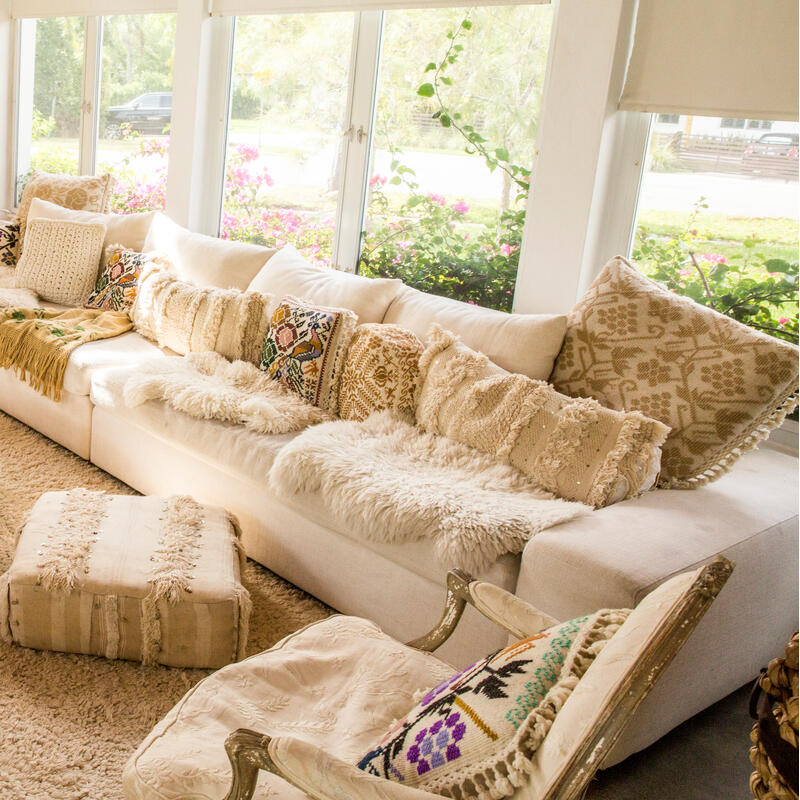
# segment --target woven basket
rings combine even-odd
[[[751,746],[749,756],[755,771],[751,774],[750,788],[755,800],[798,800],[798,635],[796,632],[786,647],[785,657],[772,660],[755,683],[750,701],[750,714],[756,721],[750,733]]]

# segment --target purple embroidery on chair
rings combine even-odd
[[[417,774],[421,775],[427,772],[432,768],[441,766],[461,756],[461,751],[457,744],[464,736],[466,731],[466,726],[464,722],[460,722],[460,712],[453,712],[444,720],[438,720],[428,728],[424,728],[415,735],[415,744],[408,749],[406,757],[409,762],[416,765]]]

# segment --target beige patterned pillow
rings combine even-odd
[[[425,346],[413,332],[396,325],[368,323],[358,326],[350,346],[342,375],[339,402],[339,415],[344,419],[361,421],[373,412],[387,409],[414,415],[414,401],[419,375],[419,358]]]
[[[599,507],[638,495],[654,485],[659,470],[661,446],[670,429],[638,412],[622,412],[604,408],[594,400],[566,398],[546,382],[507,372],[457,339],[454,335],[434,325],[429,334],[429,344],[420,359],[420,385],[416,414],[418,424],[425,430],[443,435],[510,463],[542,487],[563,498]]]
[[[85,223],[34,219],[29,222],[25,246],[15,271],[16,286],[36,292],[44,300],[71,306],[82,306],[94,288],[100,262],[105,234],[105,226],[99,223]]]
[[[673,428],[664,446],[660,486],[676,488],[693,488],[720,477],[743,452],[755,446],[797,406],[798,348],[745,326],[687,298],[675,295],[644,276],[619,256],[609,262],[570,315],[566,339],[551,376],[552,384],[567,395],[592,397],[614,409],[638,409]]]
[[[16,255],[18,259],[22,252],[27,228],[28,214],[32,200],[37,197],[69,209],[104,213],[108,210],[113,180],[109,173],[99,176],[75,176],[34,171],[24,189],[17,213],[17,220],[20,225]]]

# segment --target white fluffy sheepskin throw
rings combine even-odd
[[[336,421],[309,428],[280,450],[269,475],[272,489],[279,495],[301,504],[304,496],[314,495],[341,528],[361,538],[384,542],[400,542],[433,537],[436,555],[447,568],[460,567],[479,574],[503,554],[521,552],[529,538],[543,530],[589,511],[585,505],[561,500],[530,482],[521,472],[463,444],[423,431],[388,412],[376,412],[362,422]]]
[[[288,433],[332,418],[329,414],[305,401],[282,385],[270,379],[253,364],[243,361],[230,362],[215,352],[189,354],[180,358],[158,358],[142,363],[137,372],[127,379],[123,388],[123,396],[126,406],[135,407],[151,400],[159,400],[195,418],[213,419],[241,424],[256,433],[271,434]]]
[[[27,308],[39,307],[40,303],[38,295],[34,292],[28,289],[22,288],[7,288],[0,286],[0,308],[12,308],[14,307]]]

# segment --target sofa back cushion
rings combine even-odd
[[[188,231],[158,211],[152,222],[144,244],[144,251],[156,250],[166,255],[173,264],[178,275],[188,281],[199,286],[246,289],[253,278],[276,251],[256,245],[225,240]]]
[[[304,299],[313,304],[324,306],[350,309],[357,315],[359,324],[382,322],[388,307],[393,300],[403,289],[402,281],[392,279],[372,279],[335,269],[319,267],[311,264],[292,246],[288,245],[278,252],[264,267],[250,284],[249,289],[269,293],[279,298],[289,295]]]
[[[102,223],[106,229],[105,248],[115,244],[138,253],[142,252],[147,235],[157,212],[149,212],[126,214],[112,214],[70,209],[37,197],[32,199],[28,215],[29,219],[37,218],[81,222]]]
[[[566,315],[541,315],[511,314],[465,303],[451,299],[424,293],[405,286],[389,307],[383,321],[408,328],[422,338],[426,336],[432,323],[436,323],[460,337],[467,346],[488,356],[493,362],[509,372],[520,373],[532,378],[546,380],[561,347],[566,327]]]

